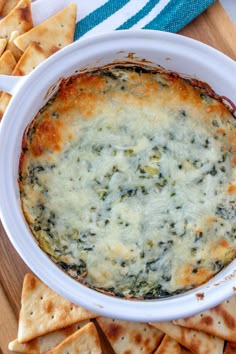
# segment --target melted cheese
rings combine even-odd
[[[65,81],[56,96],[40,111],[25,134],[20,165],[20,185],[23,210],[30,227],[40,245],[53,259],[56,263],[71,275],[91,287],[128,297],[156,298],[189,289],[205,282],[234,258],[236,249],[236,222],[235,189],[236,177],[234,161],[236,151],[232,148],[236,125],[232,116],[220,102],[207,96],[184,80],[165,74],[135,71],[128,68],[112,68],[77,76]]]

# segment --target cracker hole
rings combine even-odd
[[[32,310],[30,313],[31,317],[34,313]]]
[[[43,300],[43,296],[42,297],[41,295],[40,300]]]
[[[63,24],[60,25],[63,29],[64,25]]]
[[[60,47],[63,45],[60,43],[57,45]]]
[[[55,316],[53,315],[51,317],[53,320]]]
[[[70,311],[73,311],[74,308],[72,307],[70,307]]]
[[[124,340],[124,337],[121,337],[121,340]]]
[[[219,326],[221,323],[221,321],[218,321]]]

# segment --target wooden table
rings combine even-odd
[[[17,336],[17,323],[20,306],[20,300],[23,277],[29,269],[20,258],[9,241],[3,228],[0,222],[0,354],[5,354],[10,353],[7,348],[9,342]],[[208,9],[184,29],[180,31],[180,34],[199,40],[221,51],[236,61],[236,28],[218,1]]]

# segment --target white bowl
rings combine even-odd
[[[236,83],[235,79],[236,63],[221,53],[199,42],[178,35],[156,31],[138,30],[140,31],[119,31],[108,34],[96,36],[78,41],[60,51],[39,66],[29,75],[23,78],[9,77],[0,77],[0,88],[14,95],[1,123],[0,132],[0,143],[1,147],[0,162],[0,214],[3,225],[14,247],[25,262],[38,277],[56,291],[73,302],[101,315],[127,320],[140,321],[154,321],[171,320],[192,315],[218,304],[235,293],[236,287],[236,260],[207,283],[183,294],[156,300],[127,300],[103,294],[82,285],[61,271],[39,247],[30,232],[21,211],[19,193],[17,181],[19,158],[23,133],[27,125],[46,101],[60,78],[69,76],[82,69],[98,67],[116,61],[134,57],[147,60],[169,69],[207,82],[220,95],[224,95],[236,103]]]

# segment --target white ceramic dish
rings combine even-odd
[[[158,300],[132,301],[109,296],[83,286],[62,272],[40,249],[29,231],[21,212],[17,179],[19,157],[23,132],[28,124],[48,97],[50,92],[59,78],[69,76],[84,68],[100,66],[115,61],[125,59],[132,53],[136,57],[150,61],[174,71],[188,75],[207,82],[218,94],[223,95],[236,102],[236,82],[233,74],[236,70],[236,63],[221,53],[203,44],[178,35],[154,31],[141,31],[119,31],[78,41],[57,53],[39,66],[28,76],[23,78],[5,77],[0,77],[0,90],[6,90],[14,95],[1,123],[0,134],[0,169],[1,173],[0,184],[0,215],[5,229],[13,245],[19,254],[36,275],[52,288],[70,300],[100,314],[121,319],[137,321],[154,321],[169,320],[188,316],[214,306],[234,294],[236,287],[236,259],[232,263],[207,284],[184,294]]]

